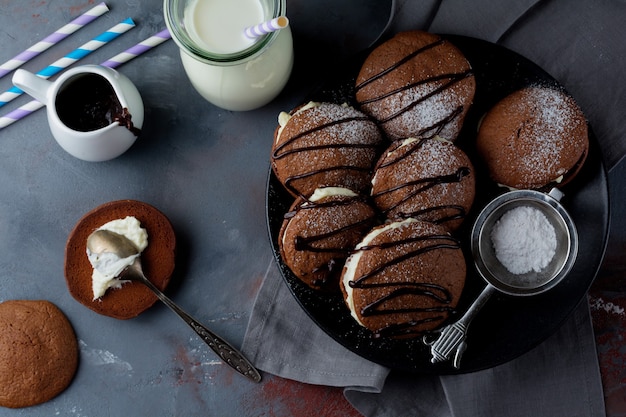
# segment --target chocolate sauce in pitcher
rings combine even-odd
[[[74,77],[67,81],[58,93],[55,105],[56,111],[61,121],[69,128],[78,131],[87,132],[97,130],[108,126],[116,122],[130,130],[137,137],[141,131],[132,124],[132,116],[127,109],[122,106],[111,84],[103,76],[93,73],[89,73]]]

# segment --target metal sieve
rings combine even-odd
[[[535,295],[553,288],[572,269],[578,250],[578,235],[572,219],[559,201],[563,195],[556,187],[548,194],[531,190],[515,190],[501,195],[489,203],[479,215],[472,230],[471,241],[471,249],[476,267],[479,273],[486,282],[502,292],[511,295]],[[512,274],[497,258],[491,238],[491,232],[497,222],[506,212],[520,206],[532,207],[543,213],[555,231],[557,244],[555,253],[548,265],[538,272],[534,271],[522,274]]]
[[[531,296],[547,291],[557,285],[570,271],[576,259],[578,248],[578,235],[573,220],[560,202],[563,195],[560,190],[554,188],[549,194],[533,190],[516,190],[505,193],[492,200],[480,213],[473,226],[471,237],[471,249],[477,270],[487,285],[461,318],[457,321],[441,329],[435,340],[426,335],[423,340],[431,349],[432,363],[448,360],[454,355],[453,366],[459,369],[461,356],[467,346],[465,340],[468,327],[471,321],[493,293],[497,291],[514,296]],[[533,207],[543,213],[554,229],[557,243],[554,255],[547,265],[538,272],[534,271],[521,274],[513,274],[498,260],[491,236],[491,232],[498,221],[507,212],[521,206]]]

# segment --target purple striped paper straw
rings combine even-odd
[[[287,27],[289,23],[288,17],[283,16],[278,17],[251,27],[247,27],[244,31],[245,36],[253,39],[264,35]]]
[[[43,39],[0,66],[0,78],[27,62],[48,49],[55,44],[59,42],[105,13],[110,11],[106,4],[102,2],[57,30]]]
[[[13,111],[4,116],[0,117],[0,129],[4,128],[25,117],[31,114],[45,106],[44,104],[36,100],[33,100]]]
[[[127,62],[169,39],[172,37],[170,33],[166,28],[152,36],[119,54],[102,63],[101,65],[110,68],[116,68],[122,64]]]
[[[47,67],[36,73],[40,77],[46,79],[56,74],[96,50],[113,40],[122,34],[136,26],[132,18],[128,18],[76,49]],[[0,95],[0,107],[5,105],[25,92],[15,86]]]
[[[171,38],[170,32],[165,29],[121,53],[103,62],[101,65],[111,68],[116,68],[153,48]],[[4,116],[0,117],[0,129],[6,127],[44,107],[42,103],[36,100],[32,101],[12,111]]]

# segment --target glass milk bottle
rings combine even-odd
[[[245,28],[285,15],[286,0],[164,0],[164,10],[165,20],[172,37],[179,47],[182,63],[193,86],[206,100],[224,109],[238,111],[250,110],[263,106],[276,97],[287,83],[293,64],[293,44],[291,30],[287,27],[253,38],[244,35]]]

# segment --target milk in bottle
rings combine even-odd
[[[224,109],[240,111],[254,109],[265,105],[278,95],[288,80],[293,64],[293,43],[289,26],[254,39],[243,35],[246,27],[253,26],[276,17],[285,15],[285,0],[165,0],[164,7],[166,22],[173,38],[180,48],[181,59],[186,72],[193,86],[205,99]]]

